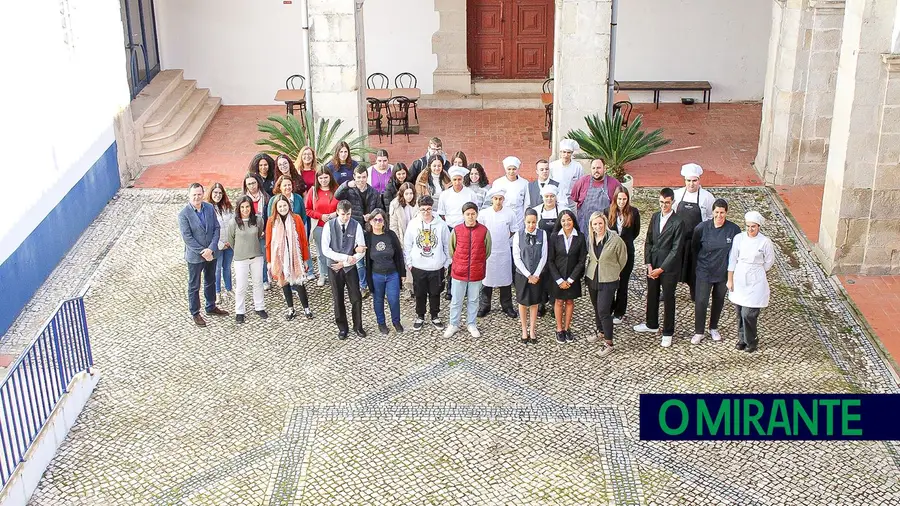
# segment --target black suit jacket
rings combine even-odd
[[[629,227],[623,225],[622,230],[619,230],[617,221],[613,221],[609,223],[610,229],[616,232],[623,240],[625,242],[629,252],[634,253],[634,241],[639,235],[641,226],[640,217],[640,213],[637,208],[631,207],[632,223]],[[603,211],[604,215],[609,216],[609,207]]]
[[[679,274],[681,270],[683,254],[682,247],[684,232],[684,221],[673,211],[661,233],[659,229],[661,211],[653,214],[645,239],[644,260],[645,264],[650,264],[654,269],[659,268],[663,269],[664,274]]]
[[[566,252],[565,243],[565,237],[558,234],[549,234],[548,256],[548,260],[547,264],[551,274],[550,281],[554,283],[559,279],[566,280],[570,278],[576,281],[580,280],[584,276],[586,255],[587,253],[585,235],[580,233],[578,236],[574,237],[568,253]]]

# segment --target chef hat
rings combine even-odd
[[[487,199],[491,199],[495,196],[499,195],[505,198],[506,191],[504,188],[496,187],[491,189],[487,192],[486,197]]]
[[[452,177],[458,176],[461,177],[465,177],[470,172],[465,168],[463,167],[453,166],[449,172],[449,175]]]
[[[682,166],[681,175],[686,178],[689,177],[696,177],[698,178],[702,175],[703,171],[702,167],[695,163],[689,163]]]
[[[765,220],[762,215],[758,212],[754,211],[750,211],[745,214],[745,223],[757,223],[760,227],[764,225]]]
[[[577,150],[578,146],[577,142],[572,139],[564,139],[560,141],[559,150],[562,151],[569,151],[573,152]]]
[[[544,185],[540,192],[541,196],[547,195],[550,194],[554,195],[558,195],[559,191],[557,186],[556,185],[546,184],[548,185]]]
[[[509,156],[511,157],[506,157],[503,161],[503,167],[506,168],[511,166],[515,166],[518,169],[521,165],[521,161],[517,158],[513,156]]]

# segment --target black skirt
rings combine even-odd
[[[516,270],[514,277],[514,283],[516,290],[517,304],[525,306],[531,306],[540,304],[544,302],[544,295],[545,287],[543,279],[536,284],[532,284],[528,283],[528,279]]]
[[[562,289],[556,282],[556,280],[550,280],[551,284],[551,294],[554,299],[559,300],[573,300],[582,296],[582,288],[581,279],[576,279],[568,289]]]

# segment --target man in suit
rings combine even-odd
[[[646,314],[646,322],[633,327],[636,332],[657,332],[659,327],[659,295],[661,289],[664,307],[663,335],[661,346],[666,347],[671,346],[675,325],[675,293],[682,265],[682,242],[684,235],[684,221],[673,211],[674,191],[668,187],[660,191],[659,199],[660,211],[653,214],[646,236],[644,255],[648,286]]]
[[[352,218],[352,204],[346,200],[340,200],[337,206],[337,219],[330,220],[322,230],[322,253],[328,260],[332,272],[329,276],[334,303],[335,322],[338,327],[338,339],[343,340],[348,337],[349,331],[344,296],[345,288],[350,300],[352,321],[355,334],[362,339],[368,336],[362,325],[362,296],[360,290],[359,274],[356,264],[363,260],[365,253],[365,239],[363,231],[363,225]]]
[[[198,183],[192,183],[188,190],[189,203],[180,212],[178,216],[179,227],[185,246],[185,259],[188,265],[189,278],[188,293],[189,308],[194,322],[198,327],[206,327],[206,322],[200,314],[199,292],[202,272],[204,287],[205,310],[207,314],[223,316],[229,314],[215,305],[215,280],[216,262],[215,253],[220,237],[220,227],[212,205],[203,201],[204,188]]]
[[[429,141],[429,145],[425,155],[412,163],[409,169],[406,181],[415,183],[416,179],[421,172],[427,168],[427,160],[432,156],[439,156],[443,161],[443,167],[445,171],[449,172],[452,162],[443,150],[441,138],[433,137]]]
[[[536,180],[529,183],[528,193],[530,200],[528,207],[531,208],[543,203],[542,192],[544,186],[551,185],[559,188],[559,183],[550,177],[549,161],[542,159],[536,162]]]

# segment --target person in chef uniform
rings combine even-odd
[[[537,212],[538,220],[538,227],[543,230],[548,237],[552,232],[558,219],[560,212],[569,209],[563,204],[559,204],[558,199],[559,189],[554,185],[544,185],[541,191],[542,203],[531,208]],[[542,298],[538,310],[538,316],[543,317],[546,313],[547,302],[550,302],[551,308],[553,304],[550,299],[551,287],[550,283],[554,282],[545,276],[542,279],[544,284],[545,290],[542,294]]]
[[[505,175],[499,178],[492,183],[492,188],[501,189],[505,190],[505,194],[504,207],[509,209],[515,217],[515,225],[514,232],[522,230],[524,226],[524,215],[525,209],[530,202],[528,187],[530,182],[517,174],[522,162],[518,158],[510,156],[503,160],[503,166],[505,170]],[[510,269],[510,276],[512,273],[512,269]]]
[[[515,217],[512,211],[504,206],[506,190],[494,186],[486,195],[487,200],[492,205],[478,213],[478,222],[486,226],[491,237],[491,251],[486,264],[486,275],[483,281],[477,316],[481,318],[490,313],[493,288],[499,288],[500,294],[500,303],[502,312],[511,318],[517,318],[518,314],[513,307],[512,294],[513,269],[511,237],[515,231]]]
[[[712,218],[715,198],[709,191],[701,188],[699,180],[704,170],[698,164],[689,163],[682,166],[681,173],[685,181],[685,186],[675,191],[675,195],[673,209],[684,222],[684,236],[682,241],[683,253],[683,263],[679,280],[689,286],[691,300],[695,300],[696,259],[693,254],[691,240],[694,230],[699,224]]]
[[[471,202],[475,203],[478,199],[474,191],[464,185],[464,178],[469,172],[467,168],[458,166],[452,166],[449,172],[451,182],[451,186],[442,192],[436,206],[438,215],[446,222],[451,231],[458,225],[464,221],[462,208],[464,204]],[[448,281],[445,296],[445,300],[451,300],[451,283]],[[446,280],[450,280],[450,269],[452,266],[448,268]]]
[[[559,158],[550,163],[550,178],[558,182],[560,191],[559,196],[559,201],[570,209],[575,209],[575,204],[570,197],[572,188],[577,181],[584,175],[584,170],[581,164],[573,158],[574,153],[578,146],[577,141],[570,139],[564,139],[560,142],[559,149]]]
[[[769,305],[770,291],[766,273],[774,264],[775,258],[773,242],[759,231],[765,220],[757,211],[751,211],[745,214],[746,231],[739,234],[734,238],[729,258],[727,287],[729,291],[729,300],[735,305],[738,319],[738,341],[735,349],[749,353],[756,352],[758,345],[758,319],[762,308]]]

